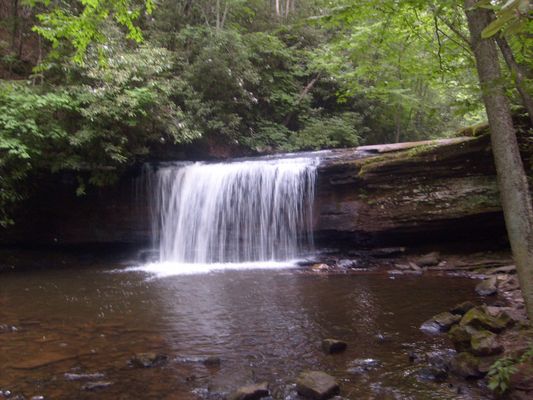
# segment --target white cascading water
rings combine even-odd
[[[154,245],[159,248],[159,263],[194,264],[212,264],[284,261],[293,260],[309,252],[313,248],[312,225],[312,212],[317,162],[316,158],[286,158],[253,160],[225,163],[168,164],[150,170],[148,180],[151,202]]]

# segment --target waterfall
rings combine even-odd
[[[147,182],[150,195],[153,243],[159,251],[159,262],[206,264],[275,261],[287,261],[300,257],[313,248],[312,224],[312,212],[317,162],[316,158],[267,158],[223,163],[177,163],[160,165],[149,169]]]

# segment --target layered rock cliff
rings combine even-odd
[[[315,206],[315,231],[318,241],[329,244],[363,245],[422,244],[436,241],[497,240],[505,235],[503,220],[499,203],[497,185],[488,135],[475,138],[461,138],[394,145],[370,146],[321,153],[324,158],[319,168]],[[79,197],[75,195],[76,180],[65,174],[40,183],[36,194],[21,207],[14,226],[0,232],[0,244],[146,244],[150,238],[149,210],[136,182],[139,172],[133,171],[115,186],[91,190],[86,196]]]

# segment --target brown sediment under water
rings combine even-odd
[[[98,267],[15,271],[0,274],[0,390],[31,397],[42,396],[46,399],[219,399],[246,383],[268,381],[274,399],[296,399],[294,383],[300,371],[309,369],[326,371],[338,379],[343,398],[352,399],[484,399],[487,394],[474,383],[437,383],[425,379],[417,372],[422,366],[409,362],[408,352],[428,353],[451,347],[444,336],[429,336],[419,330],[420,325],[431,316],[465,300],[475,300],[474,282],[468,279],[431,276],[390,276],[376,273],[327,275],[309,274],[300,269],[222,271],[198,274],[157,277],[138,271],[127,271],[111,265]],[[138,368],[128,362],[135,354],[148,352],[165,355],[169,359],[150,368]],[[341,354],[328,355],[319,346],[323,338],[336,338],[347,342],[349,348]],[[204,365],[207,357],[220,357],[221,365]],[[107,383],[90,391],[86,384],[96,381]]]

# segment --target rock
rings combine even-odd
[[[509,323],[506,319],[493,317],[489,315],[487,315],[481,307],[475,307],[467,312],[460,321],[460,325],[464,327],[469,326],[477,330],[482,330],[486,329],[492,331],[490,332],[499,333],[505,329]]]
[[[90,391],[107,388],[108,387],[112,385],[113,383],[109,381],[98,381],[94,382],[90,382],[82,386],[82,390]]]
[[[447,370],[438,368],[432,366],[428,366],[420,369],[416,372],[417,378],[423,381],[444,382],[448,378],[448,374]]]
[[[520,390],[528,392],[533,392],[533,364],[529,363],[522,363],[517,366],[517,370],[512,374],[510,381],[510,386],[514,389]]]
[[[439,259],[440,254],[437,252],[432,252],[417,258],[416,263],[417,265],[422,267],[429,266],[433,266],[438,265],[440,260]]]
[[[478,294],[482,296],[488,296],[493,295],[497,293],[497,279],[496,277],[492,277],[484,280],[477,285],[475,289]]]
[[[37,396],[32,396],[30,400],[43,400],[45,399],[44,396],[40,395],[35,395]]]
[[[339,353],[345,351],[347,347],[347,343],[343,341],[335,339],[324,339],[322,342],[322,348],[325,353],[330,354]]]
[[[167,360],[167,356],[151,352],[146,353],[140,353],[135,355],[129,362],[134,366],[142,368],[149,368],[163,363]]]
[[[485,271],[485,274],[491,275],[496,274],[507,274],[516,273],[516,269],[515,265],[507,265],[509,266],[504,266],[488,269],[490,270]]]
[[[347,373],[355,374],[359,374],[367,372],[375,369],[381,366],[381,362],[379,360],[368,358],[370,359],[356,359],[351,361],[348,365]]]
[[[322,263],[320,264],[315,264],[311,266],[311,270],[314,272],[325,272],[329,270],[330,269],[329,265]]]
[[[468,351],[471,347],[471,343],[470,343],[472,335],[472,331],[476,331],[473,329],[468,327],[464,327],[456,325],[452,327],[448,333],[448,337],[452,342],[455,349],[459,352]]]
[[[105,377],[106,376],[102,373],[65,373],[64,376],[66,380],[71,381],[86,380],[90,380],[101,379]]]
[[[473,355],[482,356],[489,356],[499,354],[503,352],[503,347],[498,340],[497,335],[488,331],[480,331],[472,334],[471,341],[471,347]]]
[[[321,371],[305,371],[300,374],[296,383],[296,389],[299,394],[304,397],[315,400],[325,400],[339,394],[340,390],[339,386],[333,377]]]
[[[456,355],[450,362],[450,371],[459,376],[465,378],[478,378],[482,377],[482,373],[479,369],[479,360],[471,354],[466,352],[461,352]]]
[[[426,332],[433,333],[441,332],[445,332],[449,331],[452,326],[460,321],[461,317],[458,315],[453,314],[449,312],[444,312],[434,316],[429,320],[423,323],[420,329]]]
[[[471,309],[475,307],[474,303],[470,301],[465,301],[465,302],[455,305],[450,311],[452,314],[463,315]]]
[[[346,259],[342,259],[337,262],[337,267],[344,269],[357,268],[358,266],[358,261],[356,260]]]
[[[211,356],[209,357],[207,357],[204,361],[203,359],[203,364],[208,367],[219,367],[221,364],[221,360],[219,357]]]
[[[421,273],[422,272],[422,268],[416,264],[412,262],[409,262],[409,266],[412,271],[419,272]]]
[[[263,382],[263,383],[247,385],[240,388],[232,394],[229,398],[231,400],[257,400],[270,395],[267,382]]]

